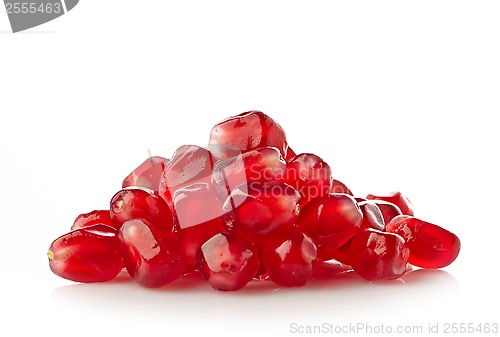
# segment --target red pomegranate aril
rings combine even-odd
[[[410,252],[409,263],[415,266],[426,268],[443,268],[454,262],[460,252],[461,244],[459,238],[454,234],[443,228],[434,224],[419,219],[411,216],[401,215],[391,220],[386,226],[386,231],[400,235],[407,241]]]
[[[125,222],[121,227],[118,233],[118,237],[123,258],[126,267],[129,274],[136,282],[145,287],[149,287],[153,288],[163,286],[177,279],[184,272],[184,255],[177,241],[173,240],[161,230],[144,219],[132,219]]]
[[[195,183],[210,183],[213,167],[215,162],[213,157],[209,150],[195,145],[183,145],[176,150],[167,166],[166,166],[160,181],[159,194],[167,203],[172,209],[173,205],[172,199],[177,190]]]
[[[219,161],[215,164],[212,176],[212,181],[217,190],[219,196],[222,200],[226,200],[230,193],[237,187],[243,184],[258,181],[280,181],[284,179],[286,168],[286,163],[277,149],[272,147],[263,147],[245,153],[235,157]]]
[[[384,232],[385,224],[384,219],[382,213],[377,204],[372,201],[365,201],[363,202],[359,202],[358,205],[363,214],[363,220],[360,226],[361,229],[373,228]]]
[[[114,227],[119,229],[126,220],[141,218],[146,220],[165,232],[169,235],[173,235],[174,229],[173,216],[168,206],[163,199],[152,191],[148,191],[140,189],[124,189],[114,195],[110,203],[111,219]]]
[[[95,210],[88,213],[80,214],[75,220],[71,228],[73,230],[80,228],[92,226],[97,224],[101,224],[109,226],[114,227],[113,223],[112,223],[109,210]]]
[[[352,241],[350,246],[351,266],[359,275],[367,280],[371,281],[400,278],[406,271],[410,250],[404,239],[401,236],[391,233],[382,232],[374,229],[365,229],[358,232]]]
[[[47,254],[50,268],[54,274],[66,279],[82,283],[105,282],[114,279],[123,268],[123,263],[118,241],[117,236],[116,229],[105,225],[98,224],[91,226],[79,228],[59,237],[51,244]]]
[[[330,192],[332,179],[330,166],[319,157],[313,154],[307,153],[296,155],[287,165],[285,180],[288,184],[296,189],[302,197],[302,204],[305,204],[314,198],[326,195]]]
[[[392,192],[385,195],[375,195],[371,194],[367,195],[366,199],[371,200],[381,200],[389,202],[394,204],[401,210],[402,214],[407,215],[414,216],[414,211],[413,206],[409,199],[404,195],[400,192]]]
[[[354,196],[354,195],[351,191],[345,184],[338,180],[334,179],[333,178],[330,190],[330,193],[342,193]]]
[[[273,147],[277,148],[283,157],[286,158],[288,145],[286,141],[285,133],[279,124],[270,117],[260,111],[255,110],[242,113],[236,116],[230,117],[218,123],[212,128],[209,141],[209,148],[215,158],[218,160],[230,158],[255,149],[263,147]]]
[[[174,207],[178,224],[177,236],[185,252],[186,258],[186,267],[192,269],[196,268],[196,254],[199,248],[210,238],[224,230],[222,215],[222,202],[217,199],[216,192],[212,185],[204,183],[197,183],[177,190],[174,196]]]
[[[311,239],[299,230],[295,229],[284,231],[278,231],[266,240],[262,249],[262,258],[265,269],[270,279],[278,285],[288,287],[301,286],[305,285],[312,276],[313,272],[313,266],[317,258],[317,250],[315,245]]]
[[[222,291],[232,291],[241,289],[255,277],[260,267],[260,258],[257,249],[254,244],[243,240],[228,233],[219,233],[211,238],[201,246],[197,253],[197,264],[199,270],[213,288]]]
[[[124,180],[122,184],[122,188],[137,186],[147,188],[154,191],[158,193],[159,190],[160,180],[167,165],[169,161],[168,159],[158,156],[154,156],[147,159],[140,165],[129,174]]]
[[[398,206],[390,202],[385,201],[381,200],[371,200],[371,202],[375,203],[381,211],[384,221],[385,224],[389,223],[393,218],[399,215],[402,215],[402,213]]]
[[[254,182],[241,185],[234,190],[225,202],[223,207],[225,212],[224,216],[225,224],[227,231],[235,235],[246,239],[258,244],[268,235],[275,230],[280,229],[293,227],[298,217],[299,212],[300,196],[296,190],[287,184],[280,182]]]
[[[362,213],[354,198],[346,194],[329,194],[325,196],[316,198],[312,200],[302,208],[297,223],[297,227],[311,237],[316,244],[318,249],[318,260],[324,261],[334,258],[331,252],[344,244],[355,235],[359,228],[363,219]]]
[[[292,148],[287,145],[286,144],[287,149],[286,156],[284,158],[287,163],[291,161],[296,155]]]

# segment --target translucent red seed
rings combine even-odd
[[[47,254],[50,268],[54,274],[66,279],[78,282],[88,283],[99,282],[105,282],[114,279],[123,268],[123,263],[116,232],[114,228],[100,224],[91,226],[79,228],[57,238],[51,245]]]
[[[284,231],[278,231],[266,240],[263,245],[262,252],[264,267],[270,279],[278,285],[287,287],[302,286],[306,284],[311,278],[313,273],[313,266],[317,258],[317,250],[315,245],[312,240],[303,233],[296,229]]]
[[[405,241],[401,236],[391,233],[382,232],[374,229],[365,229],[359,231],[353,239],[350,248],[351,266],[360,276],[370,281],[399,278],[405,273],[410,251]]]
[[[80,214],[75,220],[71,228],[73,230],[80,228],[92,226],[97,224],[101,224],[109,226],[114,227],[113,223],[112,223],[109,210],[95,210],[88,213]],[[117,229],[119,228],[114,228]]]
[[[385,195],[375,195],[371,194],[367,195],[366,199],[371,200],[381,200],[389,202],[394,204],[401,210],[402,214],[407,215],[414,216],[414,209],[412,204],[408,198],[400,192],[392,192]]]
[[[381,211],[384,221],[385,224],[389,223],[393,218],[399,215],[402,215],[402,213],[398,206],[392,203],[382,200],[377,200],[373,199],[375,200],[371,200],[371,202],[375,203]]]
[[[279,182],[254,182],[247,185],[245,184],[240,186],[233,191],[224,204],[224,218],[227,231],[235,235],[246,239],[258,244],[267,236],[277,229],[292,228],[296,221],[299,214],[300,196],[297,191],[287,184]]]
[[[288,145],[286,141],[285,133],[279,124],[270,117],[260,111],[255,110],[242,113],[236,116],[225,119],[213,127],[210,134],[209,149],[217,160],[230,158],[255,149],[268,146],[277,148],[281,155],[287,159],[287,151]]]
[[[416,266],[424,268],[443,268],[454,262],[460,251],[461,243],[458,237],[454,234],[443,228],[433,224],[410,216],[402,215],[396,217],[386,225],[386,231],[400,235],[407,241],[410,252],[409,263]]]
[[[214,236],[204,243],[197,253],[197,264],[200,271],[214,289],[225,291],[232,291],[241,289],[255,277],[260,268],[260,258],[256,246],[250,242],[236,237],[228,233],[221,233]]]
[[[147,221],[143,219],[132,219],[125,222],[121,227],[119,231],[118,236],[121,251],[125,265],[130,276],[138,283],[143,286],[152,288],[164,286],[178,278],[184,272],[184,254],[178,242],[169,237],[158,228]]]
[[[170,163],[168,159],[158,156],[154,156],[147,159],[127,176],[122,183],[122,188],[132,187],[134,186],[143,187],[157,192],[159,191],[160,181],[167,164]]]
[[[166,233],[173,234],[174,230],[173,217],[169,207],[161,197],[153,192],[140,189],[124,189],[115,194],[111,200],[110,205],[110,211],[113,227],[119,229],[125,221],[132,219],[141,218],[146,220]]]
[[[345,243],[357,233],[363,219],[362,213],[354,198],[346,194],[330,194],[312,200],[302,208],[296,226],[311,237],[317,245],[318,253],[318,259],[322,261],[328,260],[334,258],[334,251]]]
[[[302,197],[302,203],[305,204],[314,198],[326,195],[330,192],[332,179],[330,166],[319,157],[313,154],[307,153],[296,155],[287,165],[285,182],[296,189]]]
[[[342,193],[354,196],[354,195],[351,191],[345,184],[338,180],[334,179],[333,178],[330,190],[330,193]]]

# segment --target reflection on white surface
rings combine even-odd
[[[167,328],[181,333],[204,327],[209,331],[241,333],[271,332],[281,335],[288,335],[291,322],[302,324],[317,324],[323,322],[356,322],[360,321],[413,322],[420,320],[427,322],[438,316],[442,318],[460,295],[460,287],[454,277],[443,270],[414,270],[399,280],[369,283],[352,272],[346,272],[336,264],[322,268],[316,279],[301,288],[281,288],[268,281],[254,281],[239,292],[220,292],[212,289],[200,275],[196,274],[186,276],[160,289],[146,289],[134,284],[126,274],[120,275],[114,282],[101,284],[76,284],[56,288],[51,295],[51,309],[74,317],[91,316],[96,320],[111,323],[115,320],[133,330]]]

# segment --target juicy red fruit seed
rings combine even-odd
[[[441,227],[414,217],[403,215],[396,217],[386,225],[386,231],[400,235],[407,241],[410,252],[409,263],[416,266],[424,268],[442,268],[447,266],[453,262],[457,257],[460,251],[461,245],[459,238],[454,234]]]
[[[289,162],[287,166],[285,181],[297,190],[303,199],[303,205],[314,198],[326,195],[330,192],[332,181],[331,170],[330,166],[319,157],[313,154],[305,153],[298,155]]]
[[[334,258],[332,252],[344,244],[355,235],[359,228],[363,219],[362,213],[354,198],[346,194],[330,194],[323,197],[316,198],[312,200],[302,208],[297,223],[297,227],[311,237],[316,244],[318,249],[318,260],[325,261]]]
[[[122,188],[137,186],[147,188],[154,191],[158,193],[159,190],[160,180],[165,169],[169,161],[168,159],[158,156],[154,156],[147,159],[140,165],[129,174],[124,180],[122,184]]]
[[[338,180],[333,179],[332,182],[330,190],[330,193],[342,193],[354,196],[354,195],[351,191],[345,184]]]
[[[118,237],[123,258],[125,265],[130,276],[138,283],[143,286],[152,288],[163,286],[175,280],[183,273],[184,267],[184,256],[182,250],[177,242],[171,239],[166,239],[165,234],[146,220],[142,219],[132,219],[125,222],[120,229],[118,233]]]
[[[260,111],[253,110],[226,119],[220,122],[212,128],[209,141],[209,149],[217,160],[230,158],[249,151],[262,147],[276,147],[284,158],[287,158],[287,153],[288,145],[286,141],[285,133],[279,124],[270,117]]]
[[[405,241],[401,236],[391,233],[382,232],[374,229],[365,229],[358,232],[352,241],[350,246],[351,266],[360,276],[370,281],[399,278],[405,273],[410,253],[408,246]]]
[[[177,190],[174,196],[174,207],[178,224],[177,236],[186,254],[186,263],[188,268],[196,269],[196,254],[198,250],[208,239],[224,230],[222,215],[222,202],[218,200],[213,186],[205,183],[197,183],[178,190]]]
[[[228,233],[221,233],[214,236],[204,243],[197,253],[197,261],[198,269],[207,280],[213,288],[223,291],[232,291],[241,289],[253,279],[258,273],[260,266],[260,258],[257,249],[254,244],[238,238]]]
[[[114,227],[111,219],[109,210],[95,210],[88,213],[80,214],[75,220],[71,228],[73,230],[80,228],[92,226],[97,224],[101,224],[109,226]]]
[[[390,202],[389,202],[382,200],[371,200],[371,202],[375,203],[381,211],[384,221],[385,224],[389,223],[393,218],[399,215],[402,215],[402,213],[398,206]]]
[[[213,166],[215,162],[213,157],[209,150],[195,145],[182,145],[174,153],[170,161],[166,166],[160,181],[159,194],[167,203],[171,208],[173,204],[172,198],[177,190],[191,184],[201,182],[210,183]]]
[[[245,184],[240,186],[233,191],[224,204],[224,218],[227,231],[238,236],[259,244],[264,238],[275,230],[279,229],[292,228],[298,218],[299,212],[300,196],[296,190],[287,184],[279,182],[253,182],[247,185]]]
[[[88,283],[97,282],[105,282],[114,279],[123,268],[123,263],[116,232],[114,228],[104,225],[92,225],[94,226],[85,227],[74,230],[56,239],[51,245],[47,254],[50,268],[54,274],[66,279],[78,282]]]
[[[375,195],[371,194],[367,195],[366,199],[371,200],[381,200],[389,202],[394,204],[401,210],[402,214],[407,215],[414,216],[414,211],[413,206],[409,199],[404,195],[400,192],[392,192],[385,195]]]
[[[303,233],[296,229],[285,231],[279,231],[272,235],[264,244],[262,250],[262,258],[265,269],[271,280],[278,285],[287,287],[300,286],[305,285],[312,276],[313,272],[313,266],[317,258],[317,250],[315,245],[312,240]]]
[[[153,192],[149,192],[141,189],[124,189],[114,195],[110,203],[110,209],[111,219],[114,227],[118,229],[128,220],[137,218],[141,218],[146,220],[165,232],[168,235],[173,235],[174,229],[173,216],[168,206],[162,198]]]
[[[284,179],[286,168],[286,163],[277,149],[272,147],[265,147],[249,151],[241,155],[227,159],[218,161],[214,167],[214,171],[212,175],[212,181],[218,192],[219,197],[224,201],[234,189],[242,184],[258,181],[280,181]]]
[[[371,228],[379,230],[384,232],[385,224],[384,219],[381,211],[377,205],[372,201],[365,201],[357,203],[363,215],[363,220],[359,228],[366,229]]]

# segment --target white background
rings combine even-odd
[[[0,13],[0,230],[0,302],[4,310],[0,324],[0,336],[35,334],[70,335],[168,336],[291,335],[290,324],[350,324],[421,325],[453,323],[499,323],[498,258],[499,219],[498,214],[499,165],[498,161],[500,96],[500,4],[496,1],[348,1],[255,1],[243,3],[232,1],[82,1],[69,14],[23,33],[11,34],[6,13]],[[151,154],[169,157],[177,146],[190,143],[205,146],[211,127],[222,118],[257,108],[274,117],[284,128],[295,152],[315,152],[332,166],[335,177],[345,182],[357,195],[400,190],[413,200],[418,216],[455,232],[462,239],[462,251],[456,262],[445,270],[416,274],[401,281],[370,284],[354,277],[312,283],[302,289],[281,289],[270,284],[256,285],[237,293],[219,293],[198,280],[180,281],[159,290],[144,290],[123,278],[111,284],[79,285],[60,279],[50,272],[45,253],[52,240],[68,230],[77,214],[105,207],[129,171]]]

